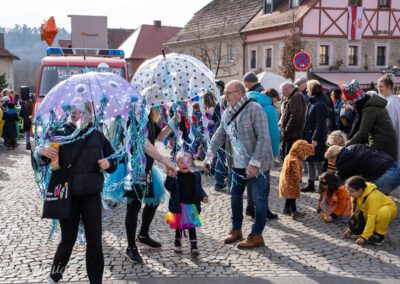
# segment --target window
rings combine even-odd
[[[220,60],[220,49],[219,47],[215,47],[213,51],[213,56],[214,60],[213,60],[216,65]]]
[[[289,0],[289,9],[296,8],[303,4],[304,2],[304,0]]]
[[[227,48],[227,58],[228,62],[230,62],[234,61],[234,50],[233,45],[228,45]]]
[[[389,0],[379,0],[378,3],[378,7],[381,8],[390,8],[390,5]]]
[[[265,48],[264,52],[265,68],[272,68],[272,56],[273,52],[272,51],[272,47],[267,47],[269,48]]]
[[[358,46],[349,46],[348,61],[348,65],[351,66],[357,66],[358,64]]]
[[[250,50],[250,69],[254,70],[255,69],[257,68],[257,50],[253,49],[254,50]]]
[[[319,50],[319,65],[329,65],[329,58],[330,46],[328,45],[320,45]]]
[[[387,47],[385,46],[377,46],[377,50],[376,65],[379,66],[385,66],[386,64],[386,55]]]
[[[349,6],[362,6],[362,0],[349,0]]]
[[[273,11],[273,5],[272,0],[264,0],[263,3],[263,10],[264,14],[272,13]]]

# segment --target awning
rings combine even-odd
[[[337,86],[341,80],[345,83],[349,83],[351,80],[356,79],[363,88],[367,86],[368,88],[372,81],[376,85],[379,78],[383,76],[383,73],[377,72],[373,72],[369,73],[365,72],[340,72],[342,73],[334,72],[336,73],[330,72],[314,72],[313,75],[332,84]],[[400,77],[396,75],[394,84],[400,84]]]

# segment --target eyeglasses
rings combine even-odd
[[[230,95],[230,94],[239,92],[241,91],[236,91],[238,90],[234,91],[228,92],[223,92],[223,95],[228,96],[226,95]]]

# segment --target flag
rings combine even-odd
[[[361,40],[362,36],[362,23],[363,11],[363,7],[356,6],[352,6],[348,8],[349,15],[348,20],[349,18],[348,27],[348,40]]]

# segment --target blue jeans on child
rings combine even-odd
[[[387,195],[394,190],[399,186],[400,186],[400,165],[395,165],[387,170],[383,175],[374,181],[373,182],[377,187],[378,190]]]
[[[262,234],[266,223],[267,206],[266,191],[266,183],[270,181],[268,179],[269,175],[269,171],[268,171],[248,180],[246,178],[246,169],[241,169],[233,168],[232,171],[231,194],[232,225],[232,230],[239,230],[242,228],[243,216],[243,194],[248,182],[251,186],[252,190],[252,197],[255,207],[255,217],[251,232],[254,234]]]
[[[217,158],[215,168],[215,178],[216,184],[215,182],[215,187],[224,188],[225,181],[224,181],[227,176],[227,172],[228,170],[226,164],[226,159],[225,152],[223,148],[218,149],[216,156],[217,156]]]

